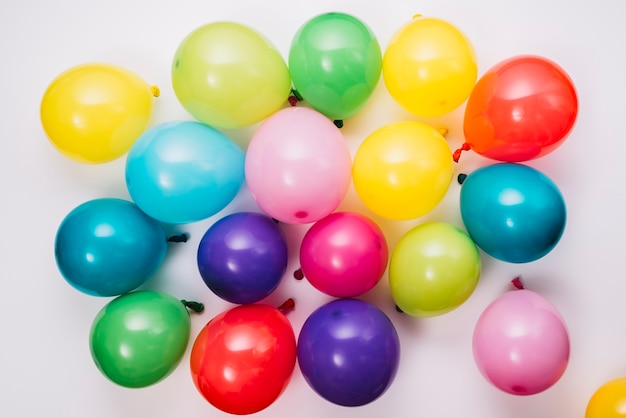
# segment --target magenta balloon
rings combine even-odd
[[[245,173],[248,188],[260,208],[268,215],[282,222],[292,224],[302,224],[314,222],[333,212],[344,198],[351,181],[352,159],[342,134],[332,121],[320,113],[311,109],[302,107],[291,107],[280,110],[265,120],[253,135],[246,152]]]
[[[388,248],[384,234],[377,224],[365,216],[356,213],[340,212],[329,215],[313,224],[302,240],[300,250],[300,261],[303,274],[312,285],[323,293],[336,297],[352,297],[360,295],[368,291],[378,283],[385,271],[388,260]]]
[[[570,346],[568,332],[563,318],[554,306],[542,296],[529,290],[514,290],[504,294],[489,305],[479,318],[473,334],[473,352],[476,363],[481,373],[491,384],[505,392],[516,395],[534,395],[547,389],[558,381],[566,369],[569,359]]]

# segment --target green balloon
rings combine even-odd
[[[183,302],[169,295],[153,291],[143,290],[125,294],[116,298],[107,304],[97,315],[93,323],[90,334],[90,347],[92,357],[100,371],[113,382],[125,387],[137,388],[151,385],[168,376],[176,367],[184,355],[190,336],[190,319],[189,314]]]
[[[403,312],[416,317],[432,317],[452,311],[466,301],[476,288],[481,270],[481,262],[479,250],[467,233],[452,225],[441,222],[429,222],[415,227],[407,232],[396,245],[391,256],[389,270],[389,283],[392,296],[396,304]]]
[[[366,102],[373,92],[380,78],[382,67],[382,53],[375,35],[367,25],[355,17],[344,13],[325,13],[309,20],[297,31],[290,48],[288,62],[293,84],[297,92],[311,107],[330,118],[338,120],[343,120],[355,114]]]

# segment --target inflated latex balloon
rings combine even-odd
[[[541,157],[553,151],[565,141],[573,127],[578,114],[578,98],[573,82],[567,73],[555,62],[540,56],[523,55],[509,58],[500,62],[488,70],[480,79],[471,93],[465,111],[463,123],[465,143],[460,151],[470,149],[488,158],[509,162],[521,162]]]
[[[93,322],[90,334],[90,346],[92,357],[100,371],[112,381],[124,387],[135,388],[145,387],[157,383],[169,375],[179,364],[185,352],[190,336],[190,318],[184,302],[164,293],[142,290],[122,295],[108,303],[97,315]]]
[[[232,22],[214,22],[199,27],[186,36],[180,44],[175,54],[172,65],[172,85],[178,100],[193,117],[202,122],[218,128],[238,128],[248,126],[263,120],[282,107],[286,102],[291,91],[291,81],[286,62],[272,43],[264,36],[248,26]]]
[[[478,368],[487,381],[502,391],[515,395],[532,395],[545,391],[556,383],[564,373],[569,362],[570,345],[568,332],[563,318],[554,306],[542,296],[530,290],[521,289],[507,292],[499,297],[486,308],[477,321],[473,334],[473,353]]]
[[[429,222],[415,227],[404,234],[394,248],[391,258],[389,272],[390,291],[396,304],[403,312],[416,317],[427,317],[440,315],[454,310],[469,298],[478,284],[481,270],[481,261],[478,249],[469,236],[459,228],[443,222]]]
[[[126,184],[131,197],[142,210],[152,217],[165,223],[178,224],[195,222],[208,218],[225,208],[237,195],[244,182],[244,151],[229,138],[214,128],[198,122],[185,121],[163,123],[149,129],[135,142],[128,155],[126,165]]]
[[[300,246],[300,261],[303,274],[312,285],[325,294],[336,297],[353,297],[358,296],[372,289],[380,280],[386,269],[388,258],[388,246],[383,232],[377,224],[365,216],[357,213],[345,212],[337,212],[329,215],[313,224],[305,234]]]
[[[296,362],[296,340],[292,326],[283,313],[274,307],[262,304],[248,304],[236,307],[221,313],[208,322],[196,338],[191,351],[190,364],[192,378],[197,389],[210,404],[227,413],[239,415],[252,414],[267,408],[282,394],[291,378]]]
[[[585,418],[621,418],[626,417],[626,411],[624,407],[626,404],[626,377],[620,377],[606,382],[595,391],[588,402],[585,415]]]
[[[478,246],[491,256],[506,262],[523,263],[534,261],[548,254],[558,243],[564,231],[566,220],[566,208],[564,200],[559,189],[546,175],[535,169],[521,164],[503,163],[482,167],[469,174],[462,185],[460,197],[460,209],[463,222],[469,234]]]
[[[262,210],[271,217],[288,224],[301,224],[314,222],[328,215],[338,207],[347,192],[351,179],[352,159],[343,136],[334,123],[317,111],[303,107],[290,107],[277,112],[264,121],[252,137],[246,153],[245,172],[248,187],[253,197]]]
[[[240,212],[221,218],[206,231],[199,244],[197,255],[197,261],[201,277],[209,288],[219,297],[232,303],[242,304],[258,302],[273,292],[280,282],[286,270],[288,259],[288,251],[286,239],[281,229],[272,218],[260,213]]]
[[[476,82],[478,71],[474,49],[467,37],[455,26],[444,20],[418,15],[396,31],[384,52],[383,61],[383,78],[390,95],[404,108],[415,115],[427,117],[439,116],[450,112],[457,108],[468,98]]]
[[[167,235],[161,224],[144,213],[133,203],[125,200],[112,198],[99,198],[84,203],[75,208],[64,218],[57,231],[55,241],[55,257],[59,270],[68,283],[83,293],[96,296],[116,296],[133,290],[143,284],[153,275],[164,259],[167,249]]]
[[[294,86],[300,96],[312,107],[332,119],[341,120],[352,116],[359,111],[369,98],[378,84],[382,68],[382,53],[375,35],[367,25],[355,16],[343,13],[334,12],[319,15],[305,22],[296,33],[292,41],[289,53],[289,68]]]
[[[64,156],[81,163],[105,163],[116,159],[127,153],[134,142],[147,127],[151,119],[154,96],[158,96],[158,88],[150,85],[136,74],[122,67],[101,63],[88,63],[71,68],[57,76],[47,88],[42,99],[40,110],[41,121],[45,132],[51,142]]]
[[[361,143],[354,157],[353,172],[354,185],[360,199],[371,211],[384,218],[395,220],[407,220],[423,216],[437,206],[449,188],[453,173],[453,163],[451,151],[443,136],[435,129],[421,122],[406,121],[393,123],[382,127],[373,132]]]
[[[392,322],[380,309],[366,302],[356,299],[336,299],[321,306],[310,315],[304,323],[298,338],[298,363],[305,380],[314,391],[323,398],[335,404],[345,406],[361,406],[371,403],[383,395],[394,381],[399,364],[400,352],[399,338]]]

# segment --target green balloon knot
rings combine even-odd
[[[302,101],[303,99],[303,98],[296,89],[292,89],[292,93],[295,98],[299,101]]]
[[[188,234],[184,233],[176,235],[175,235],[168,237],[167,242],[182,243],[183,243],[187,242],[189,238]]]
[[[181,301],[185,307],[192,311],[196,313],[200,313],[203,312],[204,308],[204,304],[203,304],[199,302],[182,300]]]

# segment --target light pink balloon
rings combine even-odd
[[[300,261],[303,274],[312,285],[325,294],[339,298],[346,297],[353,297],[363,294],[372,288],[378,283],[385,271],[388,260],[388,246],[383,232],[376,223],[363,215],[349,212],[341,212],[331,214],[315,223],[306,233],[301,243],[300,252]]]
[[[542,296],[529,290],[522,289],[507,292],[491,303],[481,315],[475,327],[473,337],[473,352],[476,363],[481,373],[491,384],[505,392],[516,395],[533,395],[548,389],[560,379],[568,364],[570,348],[568,332],[563,318],[554,306]]]
[[[346,193],[351,181],[352,160],[343,136],[333,122],[319,112],[303,107],[288,107],[277,112],[264,121],[254,134],[250,142],[246,153],[245,170],[247,185],[255,201],[266,214],[282,222],[292,224],[301,224],[314,222],[333,212],[340,204]]]

